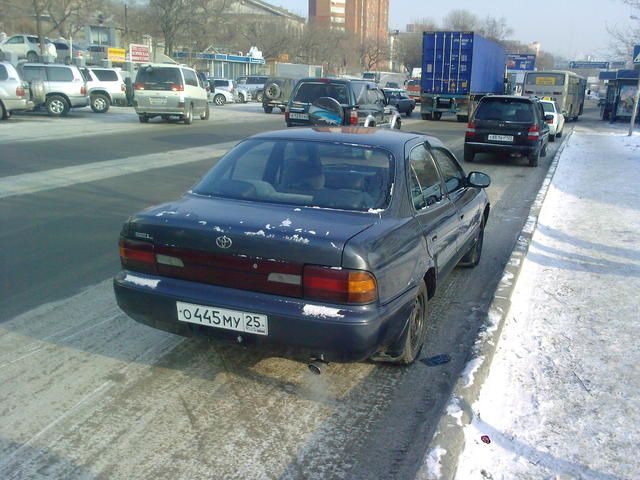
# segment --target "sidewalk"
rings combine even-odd
[[[489,375],[473,408],[473,421],[465,430],[465,449],[459,460],[457,479],[638,479],[640,475],[637,447],[640,443],[640,135],[629,138],[620,130],[603,124],[593,128],[578,124],[561,158],[539,218],[538,226],[513,294],[512,303]]]

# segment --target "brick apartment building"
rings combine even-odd
[[[385,44],[388,40],[389,8],[389,0],[309,0],[309,22],[351,32],[355,34],[360,41],[373,40]]]

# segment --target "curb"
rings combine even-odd
[[[550,165],[549,170],[531,207],[526,222],[521,231],[493,297],[486,319],[480,328],[475,342],[471,350],[471,357],[454,386],[450,398],[438,423],[436,431],[429,444],[420,469],[416,476],[416,480],[455,479],[459,458],[465,447],[464,427],[470,424],[473,417],[472,406],[478,398],[483,384],[488,376],[506,318],[511,306],[511,298],[525,258],[529,249],[542,207],[558,165],[560,157],[573,133],[573,129],[566,136],[557,151]]]

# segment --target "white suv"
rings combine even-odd
[[[0,51],[10,52],[16,54],[20,58],[25,58],[30,62],[37,62],[41,53],[40,51],[39,40],[37,36],[19,34],[21,35],[14,35],[9,37],[0,44]],[[45,39],[45,52],[42,53],[52,56],[55,59],[57,55],[56,47],[49,39]]]
[[[29,85],[22,80],[18,72],[10,62],[0,62],[0,119],[8,119],[12,111],[29,110],[33,109],[34,104],[31,100]]]
[[[124,81],[119,71],[115,69],[107,68],[90,67],[88,68],[82,68],[81,70],[87,82],[87,88],[90,99],[90,106],[93,111],[97,113],[104,113],[108,111],[111,105],[126,105],[126,89]]]
[[[19,65],[18,69],[23,79],[29,82],[33,100],[36,105],[45,107],[50,116],[66,116],[71,108],[77,108],[86,107],[89,102],[85,80],[78,68],[70,65],[25,63]]]
[[[158,116],[168,121],[172,116],[178,116],[187,124],[191,124],[195,115],[206,121],[209,117],[209,108],[206,89],[199,79],[195,70],[182,66],[166,64],[146,64],[139,67],[134,86],[134,107],[141,123],[147,123],[149,119]]]

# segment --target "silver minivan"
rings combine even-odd
[[[178,116],[187,124],[191,124],[195,115],[206,121],[209,117],[209,107],[206,89],[201,83],[195,70],[184,66],[165,64],[147,64],[141,66],[137,74],[134,86],[134,99],[133,103],[140,122],[147,123],[152,118],[159,116],[166,120],[173,116]]]

